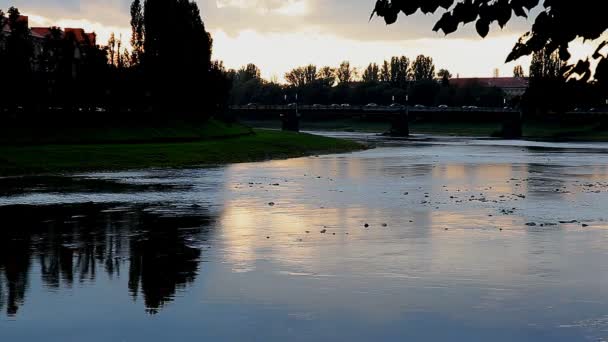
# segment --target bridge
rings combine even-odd
[[[301,119],[313,121],[332,120],[350,118],[358,118],[369,120],[391,122],[390,134],[397,136],[409,136],[409,122],[469,122],[480,123],[485,122],[500,123],[502,127],[502,135],[506,138],[517,138],[522,136],[522,113],[517,109],[510,108],[482,107],[469,106],[461,107],[433,107],[393,105],[388,106],[368,105],[298,105],[296,110],[296,105],[256,105],[231,106],[230,110],[239,117],[252,119],[275,120],[282,120],[283,130],[291,130],[298,131]],[[528,114],[526,119],[548,122],[560,122],[566,125],[570,123],[608,123],[608,108],[601,109],[577,110],[564,113]]]
[[[230,110],[238,116],[258,119],[281,120],[283,124],[283,129],[299,131],[299,123],[302,118],[309,120],[328,120],[348,118],[363,118],[390,122],[392,127],[390,133],[399,136],[409,136],[409,122],[414,120],[449,121],[471,121],[482,122],[487,121],[520,123],[521,117],[519,110],[508,108],[496,108],[468,106],[462,107],[435,107],[392,105],[388,106],[370,105],[297,105],[251,105],[241,106],[231,106]]]

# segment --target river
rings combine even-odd
[[[421,136],[406,140],[389,140],[370,135],[338,134],[372,142],[378,147],[361,152],[193,169],[159,169],[0,179],[0,341],[182,341],[186,340],[239,341],[608,341],[608,143],[549,143]]]

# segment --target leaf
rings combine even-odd
[[[384,16],[384,19],[387,25],[390,25],[396,22],[398,15],[398,11],[391,8],[389,10],[388,8]]]
[[[443,9],[448,9],[453,5],[454,1],[455,0],[439,0],[438,2],[440,7],[445,8]]]
[[[447,35],[456,31],[458,27],[458,21],[454,18],[450,12],[446,12],[442,17],[436,24],[433,29],[436,32],[440,30],[440,29]]]
[[[594,53],[593,56],[594,59],[598,59],[598,58],[602,57],[601,52],[601,51],[604,47],[608,45],[608,39],[607,41],[603,41],[598,47]]]
[[[479,35],[483,38],[484,38],[488,35],[490,22],[485,19],[479,19],[476,23],[476,29]]]
[[[414,14],[419,8],[420,6],[420,0],[402,0],[397,2],[397,1],[393,2],[393,5],[400,10],[407,16]]]

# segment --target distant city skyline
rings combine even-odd
[[[437,68],[446,68],[456,77],[490,77],[497,67],[501,76],[511,76],[515,65],[522,64],[527,74],[530,58],[523,58],[513,63],[505,64],[506,56],[531,21],[518,19],[502,30],[495,25],[486,40],[477,36],[471,24],[455,34],[446,37],[431,30],[436,16],[419,15],[402,20],[395,25],[386,26],[380,17],[367,22],[375,1],[367,0],[335,1],[304,0],[211,0],[198,2],[207,29],[214,38],[213,60],[223,60],[226,67],[236,69],[248,63],[254,63],[261,69],[263,78],[283,80],[284,73],[295,67],[308,64],[336,66],[343,60],[348,60],[356,68],[363,68],[370,62],[379,63],[391,57],[404,55],[413,58],[420,53],[433,57]],[[98,43],[104,44],[112,31],[127,44],[131,33],[129,25],[129,6],[132,0],[0,0],[0,8],[5,10],[12,5],[18,7],[23,14],[30,16],[30,26],[81,27],[98,34]],[[573,52],[575,57],[589,50],[580,48]]]

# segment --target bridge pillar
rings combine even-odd
[[[282,126],[282,130],[284,131],[288,131],[299,132],[300,128],[300,120],[299,113],[296,112],[298,111],[290,111],[286,114],[281,114]]]
[[[521,138],[523,135],[523,127],[522,129],[523,121],[523,116],[521,111],[519,112],[508,112],[504,114],[502,130],[502,138],[508,139],[512,139]]]
[[[410,135],[409,128],[409,114],[407,108],[400,110],[398,114],[393,118],[391,125],[391,129],[389,133],[390,136],[401,137],[406,137]]]

